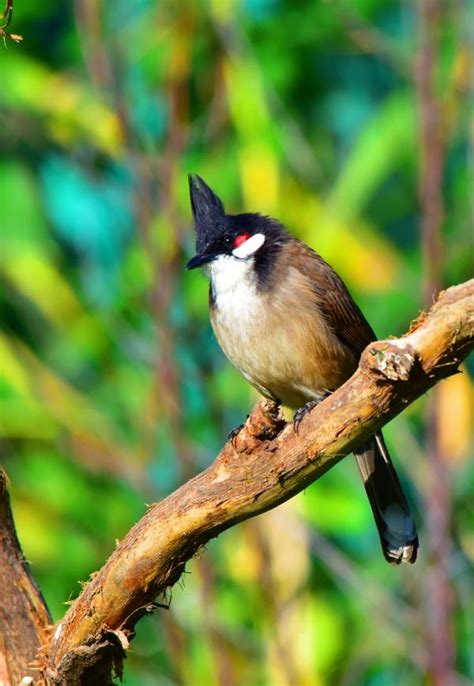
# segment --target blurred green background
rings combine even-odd
[[[207,312],[207,283],[201,274],[183,270],[195,247],[185,178],[189,171],[201,174],[223,199],[229,211],[258,211],[279,217],[296,234],[317,249],[342,275],[380,337],[402,333],[423,307],[424,277],[418,200],[421,120],[414,70],[421,40],[415,3],[386,0],[117,0],[108,3],[95,0],[17,0],[11,31],[24,35],[23,43],[0,46],[0,313],[0,456],[10,478],[14,512],[21,542],[55,618],[59,619],[85,579],[99,567],[149,503],[160,499],[212,461],[231,428],[242,421],[257,396],[224,359],[211,333]],[[426,398],[414,404],[388,426],[385,434],[415,512],[422,546],[416,566],[393,569],[384,562],[369,508],[352,457],[345,460],[306,491],[275,511],[234,528],[209,544],[172,591],[171,609],[141,620],[126,665],[126,685],[245,686],[376,686],[437,684],[431,633],[437,621],[437,594],[447,593],[454,683],[471,684],[474,656],[472,598],[474,476],[468,453],[473,384],[467,372],[442,383],[437,389],[434,431],[443,466],[444,496],[437,492],[437,473],[427,455]],[[445,1],[435,29],[440,44],[434,67],[443,128],[442,286],[469,279],[471,268],[473,159],[468,152],[473,4]],[[441,569],[436,552],[436,507],[447,519],[449,536],[441,542],[448,554]]]

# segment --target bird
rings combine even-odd
[[[209,280],[209,299],[210,321],[217,340],[225,355],[243,376],[261,395],[295,411],[294,420],[296,429],[308,411],[345,382],[356,370],[362,351],[377,337],[342,280],[329,264],[312,248],[292,235],[278,220],[258,213],[226,214],[222,201],[199,175],[189,174],[190,199],[196,237],[196,255],[187,262],[187,269],[203,268]],[[419,543],[415,523],[381,432],[379,431],[357,448],[354,453],[373,514],[385,560],[393,564],[416,561]]]

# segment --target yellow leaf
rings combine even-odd
[[[242,181],[245,206],[254,209],[271,214],[275,212],[279,191],[278,167],[276,159],[269,146],[262,142],[253,141],[251,145],[244,145],[240,151],[240,170]]]
[[[20,394],[29,398],[32,398],[31,387],[29,381],[28,374],[16,356],[13,345],[6,335],[0,333],[0,377],[4,379]]]
[[[440,383],[437,387],[439,425],[439,437],[441,453],[448,462],[464,462],[469,456],[471,448],[473,420],[474,394],[474,387],[465,369],[464,373],[453,376]]]
[[[36,61],[19,54],[6,54],[7,63],[2,70],[2,90],[0,100],[13,105],[39,112],[46,116],[51,134],[62,144],[71,142],[81,135],[110,155],[117,155],[120,150],[123,137],[118,116],[102,100],[102,94],[87,87],[68,75],[55,73]]]

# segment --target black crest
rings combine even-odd
[[[189,179],[190,197],[196,232],[196,247],[198,254],[203,252],[207,246],[219,237],[225,229],[226,221],[226,217],[224,207],[220,199],[204,181],[200,176],[190,174]]]

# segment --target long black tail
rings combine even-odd
[[[407,502],[381,433],[377,433],[354,454],[363,480],[379,534],[382,548],[386,560],[394,565],[403,562],[415,563],[418,549],[418,539],[415,524]]]

